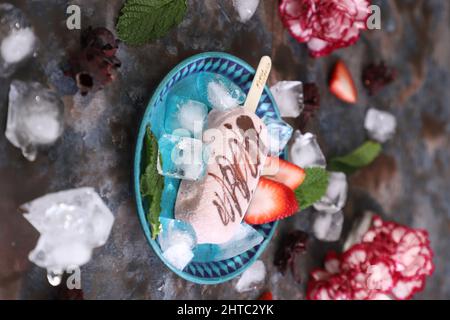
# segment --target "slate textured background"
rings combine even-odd
[[[189,1],[189,12],[182,24],[164,38],[142,47],[134,48],[121,45],[117,55],[123,62],[117,81],[102,91],[88,97],[66,96],[66,129],[63,137],[50,149],[41,153],[35,163],[29,163],[0,134],[0,299],[35,298],[61,299],[62,292],[47,285],[44,271],[27,262],[27,254],[34,246],[38,234],[17,211],[18,205],[49,192],[81,186],[94,186],[115,214],[116,221],[108,243],[95,251],[92,261],[82,268],[82,283],[85,299],[199,299],[256,298],[263,290],[270,289],[278,299],[303,299],[305,286],[294,284],[290,275],[282,276],[273,266],[274,251],[283,235],[290,230],[307,225],[308,212],[282,222],[271,244],[262,257],[268,269],[266,281],[253,291],[240,295],[234,289],[235,281],[216,286],[203,286],[187,283],[166,269],[147,244],[137,219],[131,182],[134,142],[141,117],[154,89],[167,72],[180,61],[196,53],[206,51],[224,51],[234,54],[255,66],[262,55],[270,54],[275,62],[269,83],[281,80],[315,81],[320,86],[322,107],[318,115],[310,124],[309,129],[320,136],[320,143],[327,157],[344,154],[361,144],[366,139],[363,124],[365,112],[370,106],[388,110],[398,117],[398,131],[394,139],[385,145],[383,153],[373,164],[350,178],[350,198],[346,208],[346,231],[356,215],[365,209],[374,209],[391,219],[416,227],[429,229],[435,256],[436,270],[418,299],[450,299],[450,293],[450,144],[450,45],[450,2],[438,0],[377,0],[382,10],[382,30],[364,32],[358,44],[321,59],[309,58],[304,46],[295,42],[282,27],[277,13],[275,0],[262,0],[256,15],[245,25],[236,21],[236,15],[227,0]],[[113,30],[123,0],[51,0],[11,0],[29,15],[41,40],[40,55],[18,71],[12,78],[41,80],[63,92],[71,91],[57,67],[78,44],[79,32],[65,29],[65,10],[69,4],[79,4],[82,9],[82,26],[103,26]],[[345,60],[356,80],[360,97],[356,106],[342,104],[328,92],[326,84],[330,68],[338,57]],[[360,77],[362,68],[368,63],[383,60],[399,69],[398,80],[375,97],[369,97],[363,89]],[[326,249],[339,248],[340,242],[327,244],[312,240],[307,254],[300,259],[301,271],[305,276],[311,267],[320,265]],[[0,127],[5,129],[7,110],[7,96],[10,79],[1,79],[0,84]]]

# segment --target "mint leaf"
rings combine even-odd
[[[126,43],[130,45],[141,45],[161,37],[168,33],[169,30],[180,23],[184,18],[187,8],[186,0],[128,0],[122,9],[116,26],[119,38]]]
[[[159,174],[157,170],[158,152],[158,144],[156,139],[148,126],[145,139],[145,163],[146,167],[144,172],[141,177],[140,186],[142,196],[148,200],[149,206],[149,210],[147,217],[151,227],[152,238],[155,239],[161,230],[160,220],[159,220],[161,209],[161,199],[164,186],[164,177]]]
[[[303,210],[307,208],[319,200],[325,195],[328,185],[328,173],[325,169],[319,168],[306,168],[306,176],[305,180],[300,187],[295,190],[295,194],[301,210]]]
[[[337,157],[330,160],[328,168],[331,171],[338,171],[343,172],[347,174],[351,174],[355,172],[359,169],[368,165],[374,161],[382,151],[382,147],[379,143],[371,141],[367,141],[359,147],[352,152],[347,155],[341,157]]]

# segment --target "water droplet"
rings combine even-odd
[[[48,271],[47,273],[47,277],[48,281],[52,286],[56,286],[60,285],[60,284],[62,280],[62,273],[52,272],[54,271]]]

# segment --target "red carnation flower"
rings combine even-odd
[[[368,0],[281,0],[279,7],[280,14],[284,25],[290,32],[294,38],[303,43],[307,43],[310,53],[314,57],[326,56],[334,50],[352,45],[358,40],[360,30],[365,29],[367,19],[370,13]]]
[[[383,221],[380,217],[374,216],[371,227],[364,235],[361,242],[356,244],[340,255],[334,252],[329,252],[325,259],[324,269],[316,269],[311,272],[307,290],[307,298],[314,300],[365,300],[396,299],[400,300],[409,299],[424,288],[426,277],[433,273],[434,267],[432,260],[433,254],[426,231],[413,229],[391,222]]]

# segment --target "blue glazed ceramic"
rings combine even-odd
[[[149,124],[158,139],[164,129],[162,124],[164,117],[165,99],[173,87],[180,81],[193,74],[205,72],[209,72],[221,74],[231,80],[245,92],[249,91],[255,71],[250,65],[236,57],[225,53],[213,52],[207,52],[190,57],[175,67],[162,81],[154,93],[149,103],[140,126],[135,153],[134,170],[134,184],[136,201],[139,218],[147,240],[156,253],[168,268],[186,280],[201,284],[216,284],[228,281],[242,273],[262,254],[273,235],[278,222],[255,226],[255,229],[263,235],[265,241],[244,253],[229,259],[217,262],[192,262],[182,271],[175,269],[165,261],[158,243],[152,239],[149,224],[146,217],[147,205],[143,200],[139,188],[140,177],[144,165],[142,161],[143,149],[146,128]],[[261,98],[256,112],[259,117],[269,117],[280,120],[278,109],[268,88],[266,87]],[[173,202],[179,185],[175,179],[166,179],[165,188],[169,188],[165,194],[166,200],[163,196],[163,203]],[[162,211],[161,216],[173,218],[173,210],[166,205]]]

